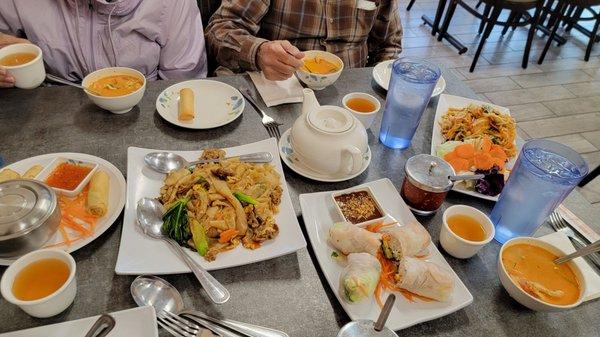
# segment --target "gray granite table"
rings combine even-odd
[[[128,114],[113,115],[94,106],[80,90],[69,87],[53,87],[30,90],[0,90],[0,153],[8,163],[44,153],[73,151],[97,155],[115,164],[122,172],[126,172],[126,151],[128,146],[184,150],[195,150],[207,147],[229,147],[265,139],[269,136],[260,123],[259,116],[248,106],[241,117],[227,126],[207,131],[192,131],[170,125],[155,112],[155,100],[159,92],[174,82],[157,82],[149,84],[143,101]],[[286,256],[251,265],[216,271],[212,274],[227,286],[231,293],[231,299],[227,304],[218,306],[210,303],[191,274],[164,277],[183,292],[185,303],[213,315],[279,328],[296,337],[318,337],[335,336],[339,328],[349,320],[327,283],[309,244],[308,248]],[[493,241],[473,258],[465,261],[446,256],[450,264],[474,296],[474,302],[469,306],[445,317],[408,328],[398,333],[405,336],[600,336],[600,302],[586,303],[575,309],[559,313],[539,313],[528,310],[511,299],[501,286],[496,273],[496,260],[500,245]],[[114,275],[114,271],[123,221],[121,216],[109,230],[92,243],[73,254],[77,262],[78,294],[73,305],[62,314],[48,319],[34,319],[0,298],[0,332],[9,331],[81,318],[134,307],[134,303],[129,293],[129,286],[134,277]],[[323,183],[307,180],[286,169],[286,176],[296,210],[299,215],[298,194],[344,188],[388,176],[397,186],[402,182],[404,160],[415,154],[429,152],[434,110],[437,100],[433,99],[425,113],[411,147],[405,151],[387,149],[377,141],[379,119],[369,133],[369,141],[373,154],[373,161],[366,172],[354,179],[341,183]],[[385,94],[371,79],[371,68],[345,71],[335,85],[317,93],[321,104],[340,104],[340,100],[347,92],[362,91],[376,95],[384,102]],[[573,193],[567,201],[568,207],[599,232],[599,216],[578,193]],[[300,113],[300,104],[268,109],[269,113],[284,123],[283,129],[289,128]],[[470,204],[488,212],[494,204],[451,192],[444,207],[458,203]],[[446,93],[470,97],[476,96],[466,85],[449,73],[445,73],[447,84]],[[437,244],[442,211],[435,216],[421,219]],[[246,78],[239,76],[218,79],[237,87],[245,84]]]

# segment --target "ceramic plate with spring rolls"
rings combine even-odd
[[[412,253],[407,249],[402,253],[406,256],[399,265],[403,275],[398,284],[403,289],[409,288],[412,293],[419,292],[439,300],[432,300],[402,292],[393,292],[398,296],[385,326],[396,331],[423,322],[435,319],[452,313],[471,304],[474,298],[438,250],[434,242],[429,241],[427,234],[411,212],[390,180],[386,178],[364,184],[342,191],[313,193],[299,195],[302,214],[310,241],[320,266],[335,296],[352,320],[366,319],[375,321],[381,309],[376,299],[377,292],[362,296],[368,290],[372,291],[374,284],[362,284],[367,280],[378,279],[380,261],[385,250],[390,249],[395,254],[397,250],[393,240],[387,246],[385,238],[378,239],[373,232],[366,232],[366,225],[370,226],[377,220],[360,222],[354,221],[344,222],[344,207],[337,207],[334,203],[340,194],[350,194],[354,191],[367,191],[376,199],[375,208],[379,208],[386,215],[382,222],[386,224],[398,221],[393,227],[384,227],[381,231],[390,233],[395,238],[394,232],[410,233],[398,241],[403,247],[413,249]],[[343,249],[350,250],[358,248],[344,260]],[[384,290],[381,294],[383,301],[389,292]],[[415,252],[418,257],[408,257]],[[351,239],[344,243],[344,236]],[[426,236],[427,240],[423,241],[421,236]],[[335,238],[332,228],[337,232]],[[363,232],[357,234],[356,229]]]
[[[24,159],[6,166],[0,169],[0,177],[8,172],[16,179],[21,178],[45,181],[58,170],[59,165],[71,164],[90,167],[89,177],[82,175],[81,184],[74,189],[79,190],[76,197],[59,196],[59,203],[63,212],[69,213],[69,219],[62,218],[58,232],[43,246],[62,249],[70,253],[87,245],[103,234],[115,221],[123,209],[126,197],[126,182],[124,176],[113,164],[99,157],[81,153],[51,153]],[[15,260],[11,259],[0,259],[0,265],[9,265]]]
[[[207,129],[219,127],[232,122],[242,114],[245,106],[245,100],[239,91],[233,87],[225,83],[212,80],[189,80],[172,85],[161,92],[156,101],[156,109],[161,117],[170,123],[184,128],[193,129]],[[184,92],[185,97],[182,101],[180,94],[182,89],[191,89],[191,91]]]

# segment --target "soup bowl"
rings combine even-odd
[[[317,57],[322,58],[337,65],[339,68],[336,72],[325,74],[314,73],[307,71],[300,67],[296,72],[297,77],[309,87],[314,90],[321,90],[334,83],[339,77],[344,67],[343,61],[336,55],[325,51],[315,50],[311,50],[309,51],[305,51],[305,56],[303,60],[311,59]]]
[[[105,77],[115,75],[128,75],[137,77],[143,80],[142,86],[138,89],[126,95],[112,97],[106,96],[101,96],[93,93],[86,89],[85,91],[90,100],[99,107],[117,114],[122,114],[129,111],[140,102],[144,94],[146,86],[146,80],[144,75],[137,70],[125,67],[113,67],[109,68],[100,69],[89,74],[83,79],[82,84],[83,88],[87,88],[94,82]]]
[[[0,290],[4,298],[9,302],[16,305],[28,314],[34,317],[43,318],[50,317],[59,314],[72,304],[76,295],[77,286],[76,279],[76,263],[71,255],[59,249],[42,249],[27,254],[19,258],[8,267],[4,273],[0,282]],[[50,295],[36,300],[27,301],[18,299],[14,294],[12,289],[16,277],[19,272],[32,263],[44,259],[57,259],[67,264],[69,268],[69,276],[63,285]]]
[[[514,282],[508,273],[502,262],[502,256],[507,247],[517,244],[529,244],[546,250],[559,257],[568,254],[556,246],[536,238],[524,237],[517,237],[508,241],[501,247],[498,259],[497,269],[500,280],[503,286],[512,298],[529,309],[537,311],[550,312],[564,311],[575,307],[582,303],[586,292],[586,284],[583,272],[577,264],[572,260],[567,263],[577,278],[579,289],[579,297],[574,303],[567,305],[562,305],[552,304],[541,300],[531,295],[522,289],[519,285]]]
[[[15,87],[23,89],[32,89],[38,87],[44,80],[46,75],[44,65],[42,51],[38,46],[27,43],[20,43],[6,46],[0,49],[0,59],[12,54],[19,53],[30,53],[36,55],[34,59],[26,63],[12,66],[2,66],[15,78]]]

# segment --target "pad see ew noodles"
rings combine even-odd
[[[163,217],[163,232],[180,244],[194,249],[208,261],[214,260],[218,253],[232,249],[241,244],[248,249],[258,249],[263,242],[274,238],[280,233],[274,217],[278,213],[283,190],[280,184],[280,176],[270,164],[260,164],[241,162],[236,157],[217,163],[200,164],[190,169],[184,168],[168,174],[160,191],[159,201],[165,206],[166,212]],[[211,149],[203,152],[201,159],[224,158],[226,153],[220,149]]]

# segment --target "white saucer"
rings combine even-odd
[[[381,87],[386,90],[388,90],[388,88],[391,76],[391,69],[392,65],[395,60],[388,60],[379,63],[373,68],[372,75],[376,83]],[[441,94],[445,90],[446,86],[446,82],[443,76],[440,75],[433,92],[431,96],[432,98],[437,96]]]
[[[300,160],[293,154],[293,150],[290,143],[291,129],[287,129],[281,136],[278,146],[281,159],[290,169],[302,176],[316,181],[325,182],[339,182],[348,180],[358,176],[364,172],[368,167],[371,161],[371,151],[369,147],[367,152],[364,157],[364,163],[362,168],[357,173],[348,175],[326,175],[316,172],[300,162]]]

